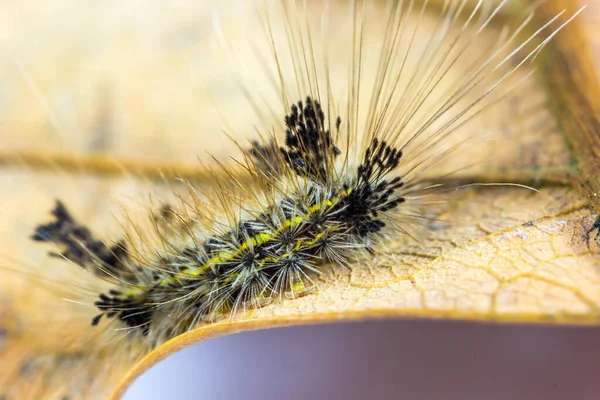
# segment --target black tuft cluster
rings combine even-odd
[[[109,318],[117,317],[129,327],[141,329],[143,336],[148,334],[153,311],[148,305],[141,305],[139,299],[136,300],[127,298],[122,298],[120,292],[112,290],[108,292],[112,297],[102,294],[99,295],[100,300],[93,304],[102,312],[92,319],[92,326],[96,326],[104,315]]]
[[[340,154],[340,150],[333,143],[330,131],[326,129],[325,115],[319,102],[308,97],[305,104],[301,101],[291,106],[291,113],[285,116],[286,132],[285,148],[281,148],[280,150],[288,164],[300,175],[319,181],[325,181],[328,176],[327,172],[333,163],[333,159]],[[336,121],[336,130],[339,130],[342,120],[338,117]]]
[[[57,201],[52,213],[57,219],[47,224],[38,226],[31,238],[36,241],[51,242],[61,247],[61,253],[49,252],[53,256],[63,257],[84,268],[90,270],[99,276],[112,276],[125,280],[123,263],[128,257],[126,244],[122,241],[113,246],[109,247],[102,242],[95,239],[90,230],[76,221],[61,202]]]
[[[134,275],[125,263],[129,256],[125,243],[122,241],[111,247],[106,246],[103,242],[95,239],[89,228],[79,224],[61,202],[57,201],[56,205],[52,212],[56,220],[47,224],[38,226],[31,238],[36,241],[49,242],[54,243],[62,248],[60,253],[50,252],[50,255],[63,257],[101,277],[110,277],[125,281],[132,281]],[[148,331],[148,326],[152,313],[148,307],[141,309],[139,303],[131,299],[122,299],[118,291],[109,291],[110,297],[104,294],[99,295],[100,300],[94,303],[101,313],[92,320],[92,325],[97,325],[103,316],[110,318],[117,316],[126,324],[131,327],[140,327],[145,335]]]
[[[258,141],[253,141],[252,146],[248,151],[248,153],[253,159],[258,171],[260,171],[268,177],[277,177],[281,172],[281,165],[278,161],[279,153],[279,149],[273,139],[264,145]]]
[[[280,161],[283,161],[299,175],[320,182],[327,182],[328,172],[333,164],[334,158],[341,153],[333,142],[330,130],[326,129],[326,120],[321,104],[307,96],[305,104],[301,101],[291,106],[291,112],[285,118],[286,132],[285,147],[278,148],[274,139],[265,144],[256,141],[252,141],[252,146],[247,153],[254,159],[257,169],[263,172],[266,176],[273,177],[282,174]],[[339,132],[342,120],[339,116],[336,120],[335,130]]]
[[[404,184],[401,177],[396,177],[389,181],[382,178],[398,167],[403,152],[390,146],[384,141],[379,141],[375,138],[367,150],[362,163],[358,168],[358,176],[354,184],[346,185],[345,189],[351,192],[346,196],[342,215],[345,222],[354,227],[355,233],[362,237],[378,232],[385,226],[385,222],[380,218],[380,213],[393,209],[405,201],[404,197],[395,195],[396,190],[402,188]]]

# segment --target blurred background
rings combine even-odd
[[[397,321],[374,321],[286,328],[242,333],[203,342],[174,354],[139,377],[126,393],[124,400],[155,399],[196,399],[299,400],[312,399],[353,400],[369,399],[378,400],[408,399],[415,400],[443,399],[452,400],[506,399],[517,400],[594,400],[600,398],[600,328],[494,325],[452,321],[407,320]]]

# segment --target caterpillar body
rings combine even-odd
[[[376,245],[377,234],[386,226],[387,214],[405,202],[402,192],[405,185],[400,176],[386,179],[400,164],[402,152],[375,138],[365,152],[362,163],[353,171],[349,169],[333,174],[331,167],[340,151],[333,143],[320,103],[309,98],[292,106],[286,121],[287,126],[286,147],[271,155],[271,160],[260,159],[282,173],[280,177],[271,177],[270,185],[280,187],[282,178],[289,184],[292,171],[306,182],[294,182],[296,187],[271,204],[254,212],[254,218],[238,220],[230,231],[207,238],[190,236],[191,246],[172,249],[169,255],[141,264],[129,259],[126,246],[122,244],[112,249],[90,245],[93,240],[87,231],[82,235],[79,227],[60,202],[55,210],[56,221],[38,227],[33,237],[37,241],[52,241],[65,248],[62,255],[84,267],[97,268],[96,273],[117,277],[123,281],[118,287],[105,294],[95,304],[101,312],[91,322],[96,326],[102,317],[115,317],[128,326],[139,330],[145,335],[152,331],[156,320],[164,320],[169,315],[176,315],[178,320],[167,332],[153,332],[152,336],[164,338],[181,333],[197,323],[248,305],[256,308],[263,300],[288,293],[292,297],[303,290],[312,273],[319,273],[318,264],[325,260],[345,264],[358,253],[369,251]]]
[[[103,288],[86,301],[94,304],[90,330],[104,324],[112,339],[115,332],[124,337],[118,341],[106,339],[102,345],[108,347],[122,342],[139,344],[144,352],[203,323],[236,316],[239,311],[256,309],[271,301],[290,301],[316,287],[315,277],[326,272],[327,264],[346,265],[386,253],[386,240],[413,236],[431,220],[430,213],[443,192],[441,180],[422,176],[464,143],[452,136],[525,79],[521,70],[566,23],[556,26],[559,15],[524,40],[517,39],[533,20],[531,14],[483,53],[472,51],[478,38],[506,3],[479,2],[470,10],[467,0],[443,2],[441,22],[428,34],[418,30],[428,4],[412,1],[388,3],[382,39],[369,58],[362,40],[369,2],[350,2],[349,64],[341,99],[335,99],[336,90],[325,48],[319,58],[306,9],[283,0],[284,44],[278,44],[268,15],[264,24],[275,70],[268,71],[286,113],[262,120],[271,131],[247,146],[238,144],[244,151],[240,161],[206,169],[224,178],[200,187],[188,180],[178,208],[169,203],[149,225],[133,225],[112,244],[100,240],[59,201],[53,211],[54,221],[41,223],[31,237],[36,241],[56,244],[56,254],[89,272],[89,281]],[[365,75],[364,60],[376,59],[374,78],[369,82]],[[243,83],[251,105],[260,109],[258,96]]]

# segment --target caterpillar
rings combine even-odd
[[[478,1],[472,9],[465,1],[444,1],[438,23],[425,32],[421,28],[427,21],[428,2],[389,2],[384,10],[386,24],[377,24],[369,1],[349,2],[348,73],[335,75],[330,69],[330,49],[319,47],[308,8],[286,1],[280,2],[284,33],[275,34],[271,12],[262,13],[271,68],[266,68],[276,92],[277,106],[267,109],[260,106],[274,99],[258,93],[243,78],[241,84],[265,127],[246,144],[234,141],[243,151],[232,164],[216,163],[205,170],[219,178],[205,186],[184,180],[179,204],[167,204],[147,222],[132,223],[114,242],[104,241],[72,214],[64,201],[57,201],[52,220],[40,223],[31,234],[33,241],[55,245],[52,254],[85,271],[91,285],[103,288],[85,300],[96,308],[88,320],[89,331],[107,334],[102,346],[141,346],[143,353],[196,327],[261,307],[270,302],[290,301],[317,288],[316,278],[332,264],[346,266],[386,254],[386,241],[400,237],[418,237],[427,227],[430,215],[445,188],[441,176],[426,176],[464,144],[456,134],[525,80],[524,67],[567,22],[557,23],[560,14],[521,40],[520,35],[531,26],[532,13],[508,30],[493,47],[479,48],[479,39],[506,4]],[[383,38],[369,50],[362,41],[370,27]],[[331,32],[324,26],[321,40]]]
[[[388,179],[389,174],[398,169],[403,152],[374,137],[364,154],[362,163],[354,170],[336,172],[332,168],[340,151],[334,144],[320,103],[309,98],[293,106],[285,119],[287,127],[285,145],[267,161],[263,151],[259,157],[281,175],[270,179],[271,193],[263,193],[266,206],[250,211],[247,218],[236,220],[220,234],[213,227],[211,236],[195,234],[193,225],[187,226],[189,246],[172,248],[169,254],[156,259],[132,260],[124,243],[108,248],[93,238],[88,230],[73,219],[61,202],[54,209],[55,221],[38,227],[32,239],[39,241],[52,241],[60,246],[62,256],[84,268],[91,268],[96,275],[105,275],[117,279],[117,288],[101,295],[95,304],[100,312],[91,322],[96,326],[103,316],[117,319],[128,326],[156,338],[172,337],[213,316],[247,305],[257,308],[264,299],[289,293],[292,297],[303,290],[312,273],[319,273],[319,263],[326,261],[347,264],[354,253],[374,252],[378,234],[390,222],[389,213],[406,201],[405,194],[411,193],[400,176]],[[169,315],[177,315],[177,321],[165,331],[155,331],[154,326]],[[341,122],[339,118],[336,123],[338,130]]]

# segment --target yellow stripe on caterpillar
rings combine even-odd
[[[331,207],[339,202],[341,198],[350,194],[352,189],[342,191],[337,195],[320,204],[316,204],[310,207],[307,213],[303,217],[297,216],[292,219],[288,219],[283,222],[279,228],[272,233],[260,233],[250,238],[233,251],[229,252],[220,252],[203,265],[199,267],[189,267],[181,272],[168,277],[163,278],[158,284],[158,286],[168,286],[191,277],[198,277],[212,266],[231,260],[252,246],[259,246],[275,238],[285,229],[297,226],[308,219],[316,213],[327,207]],[[314,239],[308,241],[302,240],[297,241],[293,251],[296,251],[304,245],[311,246],[315,244],[327,231],[327,230],[316,235]],[[138,295],[148,291],[144,288],[135,287],[122,292],[122,298]],[[270,260],[266,258],[262,261],[259,268],[263,266],[265,262],[276,262],[291,255],[287,253],[276,259]]]
[[[261,270],[267,262],[275,263],[287,258],[291,258],[294,254],[293,252],[298,250],[304,246],[309,247],[314,245],[322,238],[328,233],[334,231],[334,229],[330,227],[319,233],[312,239],[308,240],[301,239],[297,241],[294,247],[292,252],[285,253],[278,257],[266,257],[262,259],[256,268],[257,271]],[[237,273],[229,273],[223,284],[228,284],[232,280],[241,274]]]

